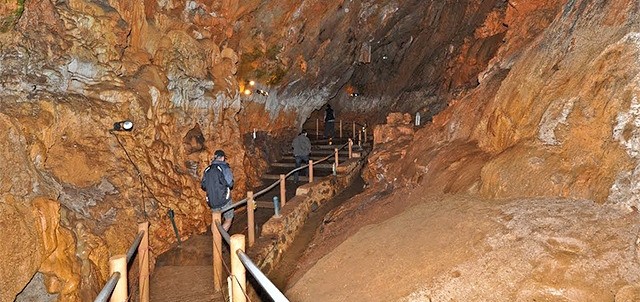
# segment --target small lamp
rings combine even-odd
[[[132,121],[128,120],[123,120],[125,121],[122,121],[114,123],[113,128],[113,130],[118,131],[130,131],[132,130],[134,125]]]

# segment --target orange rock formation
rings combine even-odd
[[[141,220],[151,222],[152,257],[170,248],[176,242],[166,212],[173,208],[182,237],[204,231],[210,216],[199,187],[200,174],[217,148],[226,150],[237,180],[234,196],[240,198],[283,144],[320,107],[330,101],[340,117],[373,124],[383,122],[389,112],[408,113],[389,116],[388,124],[375,129],[376,148],[365,174],[369,182],[389,188],[422,185],[444,192],[465,192],[490,197],[571,197],[618,203],[637,208],[638,104],[636,87],[638,51],[637,8],[635,1],[452,1],[292,1],[226,1],[10,0],[0,3],[0,118],[1,160],[0,235],[8,241],[0,250],[0,301],[12,301],[38,272],[44,275],[46,288],[62,301],[90,301],[107,279],[107,258],[126,251]],[[134,120],[134,132],[109,132],[115,121]],[[411,124],[416,111],[434,122],[417,130]],[[267,90],[269,94],[240,94],[246,90]],[[250,137],[255,128],[259,138]]]

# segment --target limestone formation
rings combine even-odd
[[[234,198],[240,200],[273,158],[309,117],[315,118],[324,104],[332,102],[339,118],[370,125],[389,123],[373,127],[376,146],[364,174],[373,192],[425,186],[435,192],[476,194],[487,198],[543,197],[588,199],[636,210],[640,207],[638,196],[640,143],[638,90],[640,42],[637,2],[629,0],[464,1],[380,0],[365,1],[321,0],[242,1],[6,0],[0,3],[0,130],[0,234],[7,241],[0,250],[0,301],[11,301],[33,280],[24,297],[44,287],[59,301],[91,301],[108,277],[108,256],[124,253],[133,239],[139,222],[150,221],[151,259],[172,247],[176,240],[166,214],[172,208],[183,239],[205,230],[211,219],[199,186],[200,175],[216,149],[225,149],[236,177]],[[112,131],[114,123],[126,120],[135,122],[132,132]],[[418,111],[430,124],[415,128],[412,119]],[[620,301],[635,294],[635,288],[620,292]]]

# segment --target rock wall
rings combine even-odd
[[[409,133],[397,130],[413,126],[402,126],[392,122],[376,129],[378,145],[371,158],[367,178],[369,182],[400,186],[427,185],[440,192],[465,192],[493,198],[537,197],[563,197],[617,203],[629,208],[639,208],[636,190],[638,163],[637,140],[638,74],[638,21],[635,15],[640,7],[634,1],[567,1],[524,4],[511,0],[501,22],[508,26],[504,43],[491,60],[487,68],[478,75],[479,86],[450,101],[447,108],[433,119],[433,123]]]
[[[151,224],[151,244],[154,256],[169,248],[176,241],[165,213],[173,208],[182,237],[205,230],[208,216],[198,178],[216,148],[226,149],[237,180],[236,199],[245,194],[245,188],[258,180],[259,173],[313,112],[329,101],[334,105],[340,118],[372,123],[383,121],[389,111],[409,112],[376,130],[377,149],[371,156],[367,179],[386,187],[428,185],[440,191],[478,193],[489,197],[554,196],[607,200],[637,207],[637,107],[636,90],[638,39],[637,4],[631,1],[546,0],[527,3],[520,1],[346,1],[338,0],[224,1],[12,0],[0,4],[0,120],[2,124],[2,187],[0,205],[5,220],[1,235],[22,239],[0,249],[1,259],[26,258],[20,270],[0,271],[0,300],[12,300],[38,271],[49,291],[62,300],[91,300],[107,278],[107,256],[124,252],[133,238],[137,222],[148,220]],[[131,119],[136,124],[133,132],[110,132],[114,122]],[[410,118],[417,112],[434,121],[428,127],[413,129]],[[26,250],[19,247],[27,243],[37,248]]]
[[[0,270],[0,301],[12,301],[35,275],[42,277],[45,288],[61,301],[92,301],[108,277],[108,256],[125,253],[134,238],[138,221],[149,221],[152,258],[170,248],[176,240],[167,215],[169,208],[175,211],[177,224],[183,239],[205,230],[210,214],[203,201],[204,193],[199,189],[200,174],[217,148],[226,150],[236,178],[235,197],[244,195],[253,175],[258,174],[254,165],[263,165],[269,154],[246,154],[246,143],[242,136],[255,127],[271,139],[268,147],[279,144],[279,136],[289,131],[298,114],[285,108],[270,109],[241,95],[237,75],[239,50],[230,47],[229,39],[234,37],[233,22],[242,9],[210,2],[144,1],[82,1],[19,0],[0,4],[0,116],[2,149],[0,210],[1,234],[8,241],[0,250],[4,269]],[[134,121],[134,130],[130,132],[110,131],[115,123],[126,119]],[[42,290],[34,284],[27,291]],[[26,291],[22,297],[39,296]],[[240,112],[248,107],[255,108],[252,112]],[[268,116],[262,120],[252,116]]]

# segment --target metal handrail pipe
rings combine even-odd
[[[132,260],[133,256],[138,248],[144,236],[144,231],[140,231],[137,236],[136,238],[127,252],[126,255],[127,265]]]
[[[105,302],[109,300],[111,296],[111,295],[115,288],[120,277],[120,272],[114,272],[109,279],[103,288],[95,299],[94,302]]]
[[[236,252],[240,260],[248,271],[253,275],[256,280],[265,290],[269,295],[274,302],[290,302],[284,295],[268,278],[251,260],[243,251],[239,249]]]
[[[224,229],[219,222],[215,224],[222,237],[226,242],[226,243],[230,245],[231,239],[231,238],[228,232],[225,230]]]

